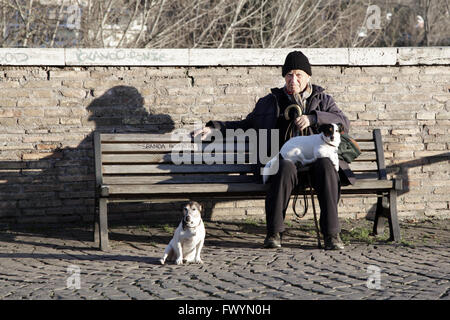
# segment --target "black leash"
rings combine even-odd
[[[310,174],[309,170],[307,174],[308,178],[308,182],[310,190],[311,195],[311,199],[312,203],[313,211],[315,225],[317,240],[319,249],[323,248],[322,247],[320,238],[320,234],[318,222],[315,207],[314,198],[314,194],[311,182]]]
[[[286,110],[284,115],[285,115],[286,120],[291,120],[288,126],[285,136],[285,141],[286,141],[293,137],[298,136],[306,136],[306,130],[298,130],[295,124],[295,119],[302,114],[302,109],[297,105],[290,105]],[[314,200],[314,194],[310,176],[310,172],[308,169],[306,173],[308,181],[308,186],[306,186],[310,188],[311,199],[313,211],[316,233],[319,248],[322,248],[321,244],[319,227],[317,217]],[[308,210],[308,201],[305,186],[303,190],[304,206],[304,211],[301,216],[297,213],[296,208],[296,204],[298,200],[298,193],[294,194],[293,205],[293,209],[294,213],[299,219],[303,218],[306,214]],[[294,109],[292,113],[291,109]],[[290,112],[292,115],[291,117]]]
[[[298,200],[298,194],[296,194],[294,195],[293,204],[293,209],[294,213],[299,219],[303,218],[306,214],[308,210],[308,205],[307,196],[305,192],[303,192],[304,204],[304,211],[302,215],[299,215],[296,211],[296,204]]]

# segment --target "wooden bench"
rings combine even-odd
[[[107,205],[111,202],[148,201],[154,199],[191,199],[195,200],[216,198],[237,199],[264,198],[268,185],[262,185],[261,178],[255,175],[256,162],[252,163],[248,141],[235,138],[232,147],[223,148],[223,152],[215,150],[216,159],[236,159],[244,154],[246,158],[246,163],[240,164],[207,164],[199,162],[192,164],[174,164],[174,155],[171,151],[182,142],[181,136],[166,134],[125,133],[117,134],[107,134],[94,132],[94,140],[96,183],[96,210],[94,226],[94,241],[99,244],[101,250],[109,250],[108,238]],[[390,241],[400,241],[400,231],[397,216],[397,191],[401,189],[401,180],[396,179],[388,180],[386,172],[381,134],[379,129],[375,129],[371,134],[354,135],[363,153],[349,165],[357,177],[356,185],[343,186],[340,193],[355,195],[378,195],[373,230],[374,235],[382,234],[385,222],[389,221]],[[199,151],[211,150],[215,146],[205,142],[200,144],[193,141],[184,146],[192,149],[191,160],[198,160],[202,153]],[[303,190],[297,190],[298,194]]]

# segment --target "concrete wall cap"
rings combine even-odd
[[[381,66],[404,65],[450,65],[450,47],[409,47],[407,48],[294,48],[272,49],[126,49],[74,48],[61,49],[43,48],[0,48],[0,65],[21,66],[155,66],[281,66],[287,53],[294,50],[300,50],[308,56],[312,65],[319,66]]]

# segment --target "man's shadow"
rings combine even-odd
[[[22,154],[22,160],[0,160],[0,230],[4,229],[24,231],[28,234],[51,236],[60,239],[73,239],[92,242],[92,230],[95,214],[95,178],[93,136],[94,131],[105,133],[121,133],[136,132],[161,134],[172,132],[175,128],[175,123],[169,114],[151,113],[142,96],[136,88],[129,86],[115,86],[106,91],[100,96],[92,100],[86,108],[88,115],[82,119],[83,126],[67,126],[61,135],[66,141],[70,135],[74,137],[89,130],[83,139],[75,142],[73,147],[63,147],[63,141],[59,141],[60,146],[50,148],[51,152],[44,152],[45,156],[38,156],[36,160],[32,160],[30,155],[37,155],[56,143],[41,141],[41,138],[32,138],[36,140],[34,150]],[[181,215],[181,208],[185,201],[151,201],[153,202],[119,203],[108,203],[108,225],[113,226],[122,226],[159,223],[174,225],[179,222]],[[206,220],[210,219],[215,205],[222,200],[200,198],[196,200],[202,203],[204,210],[203,215]],[[110,232],[110,240],[124,240],[129,236],[118,233]],[[165,237],[155,239],[159,242],[166,244],[172,235],[167,234]],[[133,239],[139,241],[148,241],[148,236],[133,235]],[[45,133],[50,131],[47,127],[36,128]],[[34,135],[34,128],[30,131],[30,137]],[[54,229],[55,233],[48,233],[49,229]],[[10,241],[18,242],[13,237]],[[59,232],[61,227],[64,232]]]
[[[88,121],[95,123],[95,130],[100,132],[115,133],[127,132],[164,133],[171,132],[174,128],[174,123],[170,115],[164,114],[151,114],[145,107],[145,100],[136,88],[129,86],[116,86],[106,91],[105,93],[91,102],[87,108],[89,115]]]
[[[151,114],[145,107],[145,100],[136,88],[128,86],[117,86],[108,90],[101,96],[93,100],[87,108],[90,114],[88,121],[95,123],[95,131],[106,133],[125,133],[134,132],[162,134],[172,132],[175,127],[174,122],[169,114]],[[173,213],[173,203],[154,204],[140,203],[110,203],[108,206],[108,224],[113,225],[128,224],[132,223],[136,224],[151,221],[158,214],[152,215],[152,210],[171,219],[175,219],[169,213]],[[93,131],[89,136],[87,142],[92,148],[93,144],[92,138]],[[95,185],[93,184],[91,190],[95,190]],[[94,163],[93,157],[90,162]],[[92,172],[94,175],[94,167]]]
[[[21,155],[22,161],[0,161],[0,229],[19,229],[25,226],[37,230],[41,227],[53,224],[76,225],[89,225],[93,223],[95,208],[95,179],[93,137],[93,131],[109,133],[124,132],[167,133],[174,130],[174,122],[170,115],[153,113],[146,108],[144,98],[136,88],[129,86],[115,86],[93,100],[86,108],[89,113],[88,118],[81,121],[88,121],[80,127],[64,128],[65,133],[61,134],[66,140],[72,133],[75,137],[79,132],[84,132],[91,122],[92,129],[76,147],[62,147],[62,142],[54,149],[55,142],[48,143],[41,141],[35,142],[35,149],[30,153]],[[149,216],[149,207],[141,204],[111,204],[108,217],[111,222],[137,220],[144,219]],[[38,156],[36,161],[29,155],[38,154],[44,148],[51,148],[52,152],[43,157]],[[172,211],[171,207],[167,208],[159,206],[158,211]]]

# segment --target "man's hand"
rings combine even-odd
[[[205,140],[211,133],[211,131],[212,131],[210,127],[203,127],[205,128],[194,130],[196,131],[191,132],[192,137],[196,138],[195,137],[201,134],[201,140]]]
[[[310,126],[314,123],[315,117],[312,115],[303,115],[301,116],[296,118],[295,120],[295,124],[299,130],[303,130]]]

